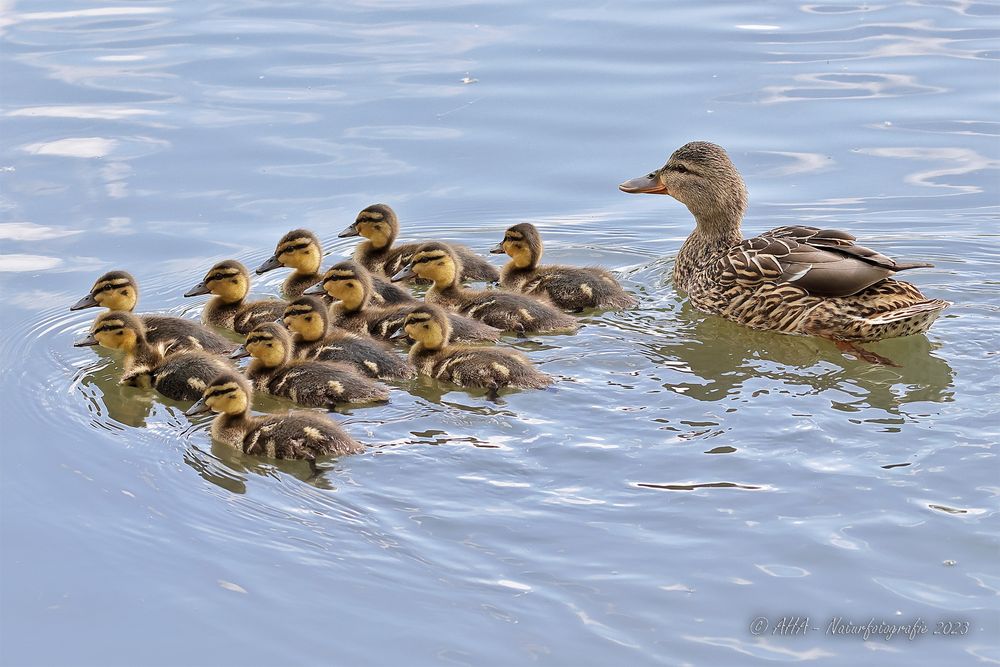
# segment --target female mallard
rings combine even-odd
[[[216,376],[205,389],[199,400],[184,413],[189,416],[210,411],[219,413],[213,421],[211,431],[213,439],[238,448],[245,454],[254,454],[280,459],[302,459],[313,461],[317,456],[351,454],[363,451],[363,447],[328,417],[310,412],[296,411],[281,415],[254,416],[250,414],[253,391],[248,380],[235,372],[229,371]]]
[[[630,308],[636,305],[636,301],[626,293],[616,279],[607,271],[598,267],[538,266],[543,252],[543,243],[536,227],[530,223],[520,223],[507,229],[503,240],[491,250],[492,254],[508,254],[512,259],[502,268],[500,283],[503,288],[528,294],[546,295],[559,307],[567,310],[578,311],[589,308],[614,309]]]
[[[123,311],[111,311],[98,316],[92,327],[89,336],[74,343],[76,347],[99,345],[106,348],[124,352],[124,370],[120,383],[145,389],[154,388],[168,398],[181,401],[197,400],[208,383],[220,373],[231,367],[220,358],[202,351],[183,351],[164,356],[164,344],[157,345],[149,342],[143,322],[133,314]]]
[[[163,344],[164,350],[174,352],[185,350],[202,350],[213,353],[228,353],[236,346],[233,342],[193,320],[181,317],[144,314],[139,316],[145,330],[145,335],[149,343],[155,346]],[[125,271],[110,271],[97,279],[89,293],[72,306],[69,310],[74,311],[94,307],[103,307],[113,311],[133,312],[138,302],[138,287],[133,277]]]
[[[873,363],[893,363],[853,344],[924,332],[949,302],[924,297],[914,285],[891,278],[896,271],[932,266],[926,263],[901,263],[854,243],[855,237],[845,232],[801,226],[783,226],[744,241],[739,226],[748,201],[744,182],[722,147],[706,142],[691,142],[676,150],[661,169],[618,186],[626,193],[668,194],[687,206],[696,219],[696,228],[680,249],[673,271],[674,285],[688,294],[694,307],[754,328],[804,335],[813,335],[833,340],[839,348]]]
[[[295,358],[322,361],[342,362],[347,363],[368,376],[384,380],[414,378],[415,370],[407,360],[396,353],[385,343],[332,326],[327,305],[319,298],[311,296],[302,296],[288,304],[283,314],[283,323],[293,333],[293,354]]]
[[[235,260],[225,260],[212,267],[201,282],[184,294],[185,298],[210,293],[215,296],[207,302],[202,313],[202,321],[206,324],[229,329],[245,335],[256,326],[264,322],[272,322],[282,315],[287,304],[281,300],[273,299],[245,301],[250,285],[250,276],[244,265]]]
[[[399,232],[398,218],[392,208],[384,204],[374,204],[364,209],[359,213],[355,222],[339,234],[339,237],[363,236],[366,240],[357,246],[353,259],[372,272],[388,277],[395,274],[407,265],[412,254],[421,246],[422,242],[392,246]],[[465,246],[454,244],[448,244],[460,259],[463,267],[459,280],[495,282],[499,279],[499,273],[495,267]]]
[[[473,290],[462,287],[458,279],[460,263],[453,250],[446,244],[434,242],[422,245],[412,256],[408,265],[392,277],[393,282],[415,275],[434,282],[425,295],[426,302],[441,305],[505,331],[517,331],[521,333],[571,333],[580,327],[576,319],[555,308],[546,296],[537,297],[500,290]]]

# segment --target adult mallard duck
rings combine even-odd
[[[236,260],[225,260],[216,264],[208,271],[203,280],[185,293],[185,298],[212,293],[215,296],[206,303],[202,313],[202,320],[205,324],[230,329],[240,334],[246,334],[259,324],[273,321],[282,315],[287,304],[283,300],[271,299],[246,301],[250,286],[250,276],[245,266]]]
[[[885,358],[855,346],[855,342],[872,341],[924,332],[949,302],[924,297],[915,286],[892,278],[897,271],[932,266],[923,262],[899,262],[855,243],[855,236],[841,231],[802,226],[783,226],[744,241],[739,226],[748,201],[744,182],[723,148],[709,142],[691,142],[676,150],[662,168],[619,185],[627,193],[668,194],[687,206],[696,219],[696,227],[678,253],[673,272],[674,286],[687,293],[694,307],[751,327],[793,334],[817,336],[832,340],[839,348],[872,363],[893,364]]]

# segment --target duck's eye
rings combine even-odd
[[[686,174],[691,172],[687,168],[682,165],[675,165],[671,166],[671,170],[679,173]]]
[[[306,322],[311,322],[313,321],[313,317],[310,315],[304,318]]]
[[[350,289],[354,289],[356,285],[352,280],[352,282],[348,282],[346,285],[346,287]]]
[[[116,335],[121,336],[124,334],[123,330],[118,330],[120,331],[117,331]]]

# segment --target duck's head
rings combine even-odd
[[[138,344],[145,336],[145,329],[140,319],[130,313],[123,311],[110,311],[97,317],[87,337],[74,342],[74,346],[79,347],[99,345],[103,347],[128,353],[134,350]]]
[[[367,306],[374,289],[374,284],[370,272],[355,261],[347,260],[334,265],[325,272],[319,284],[304,293],[308,295],[325,294],[341,302],[346,310],[352,311],[361,309]]]
[[[203,280],[184,294],[185,298],[210,293],[219,297],[226,303],[234,303],[244,299],[249,290],[250,280],[249,273],[245,266],[236,260],[225,260],[213,266],[206,274]]]
[[[406,316],[400,333],[404,334],[427,350],[435,350],[440,349],[448,345],[451,333],[450,321],[445,311],[440,307],[429,304],[424,304],[414,309]]]
[[[411,257],[408,265],[392,276],[391,281],[395,282],[416,276],[420,278],[430,280],[438,287],[445,287],[456,283],[461,270],[460,261],[450,247],[445,244],[437,242],[430,242],[420,246]]]
[[[220,375],[206,387],[201,398],[183,413],[189,416],[210,411],[222,413],[232,416],[244,414],[249,410],[253,394],[250,382],[243,376],[236,372],[226,371]]]
[[[230,357],[235,359],[250,356],[256,361],[269,368],[280,366],[288,363],[291,359],[293,345],[290,333],[281,325],[276,322],[269,322],[256,326],[247,336],[244,344],[231,353]]]
[[[73,305],[69,310],[74,311],[98,306],[114,310],[131,312],[135,308],[138,298],[138,289],[134,279],[130,274],[124,271],[110,271],[97,279],[89,293]]]
[[[363,236],[370,242],[372,247],[378,249],[391,245],[399,232],[398,219],[392,208],[385,204],[374,204],[360,211],[355,222],[339,234],[341,238],[346,237]]]
[[[317,236],[309,230],[298,229],[289,232],[278,242],[274,255],[255,270],[258,275],[280,267],[294,268],[299,273],[314,274],[319,271],[322,258],[322,246]]]
[[[723,148],[713,143],[699,141],[686,144],[674,151],[664,166],[646,175],[629,180],[618,187],[625,193],[668,194],[684,204],[696,218],[700,227],[738,224],[747,206],[747,195],[745,185],[739,173]]]
[[[329,316],[326,304],[319,298],[312,296],[303,296],[289,303],[284,312],[282,318],[284,325],[291,331],[298,334],[304,341],[316,341],[326,336]]]
[[[521,223],[510,227],[506,230],[503,240],[490,250],[491,254],[501,254],[505,253],[511,257],[515,266],[519,268],[532,268],[538,264],[543,253],[543,246],[541,238],[536,227],[530,223]]]

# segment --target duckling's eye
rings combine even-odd
[[[117,331],[116,335],[121,336],[122,336],[124,332],[123,330],[118,330],[120,331]]]
[[[356,285],[353,281],[346,283],[347,288],[352,289],[353,289],[357,286]]]
[[[424,324],[423,327],[425,329],[430,329],[429,324]]]
[[[313,320],[313,316],[309,315],[304,318],[306,322],[312,322]]]
[[[268,343],[267,342],[266,347],[270,348],[273,347],[273,343]]]

